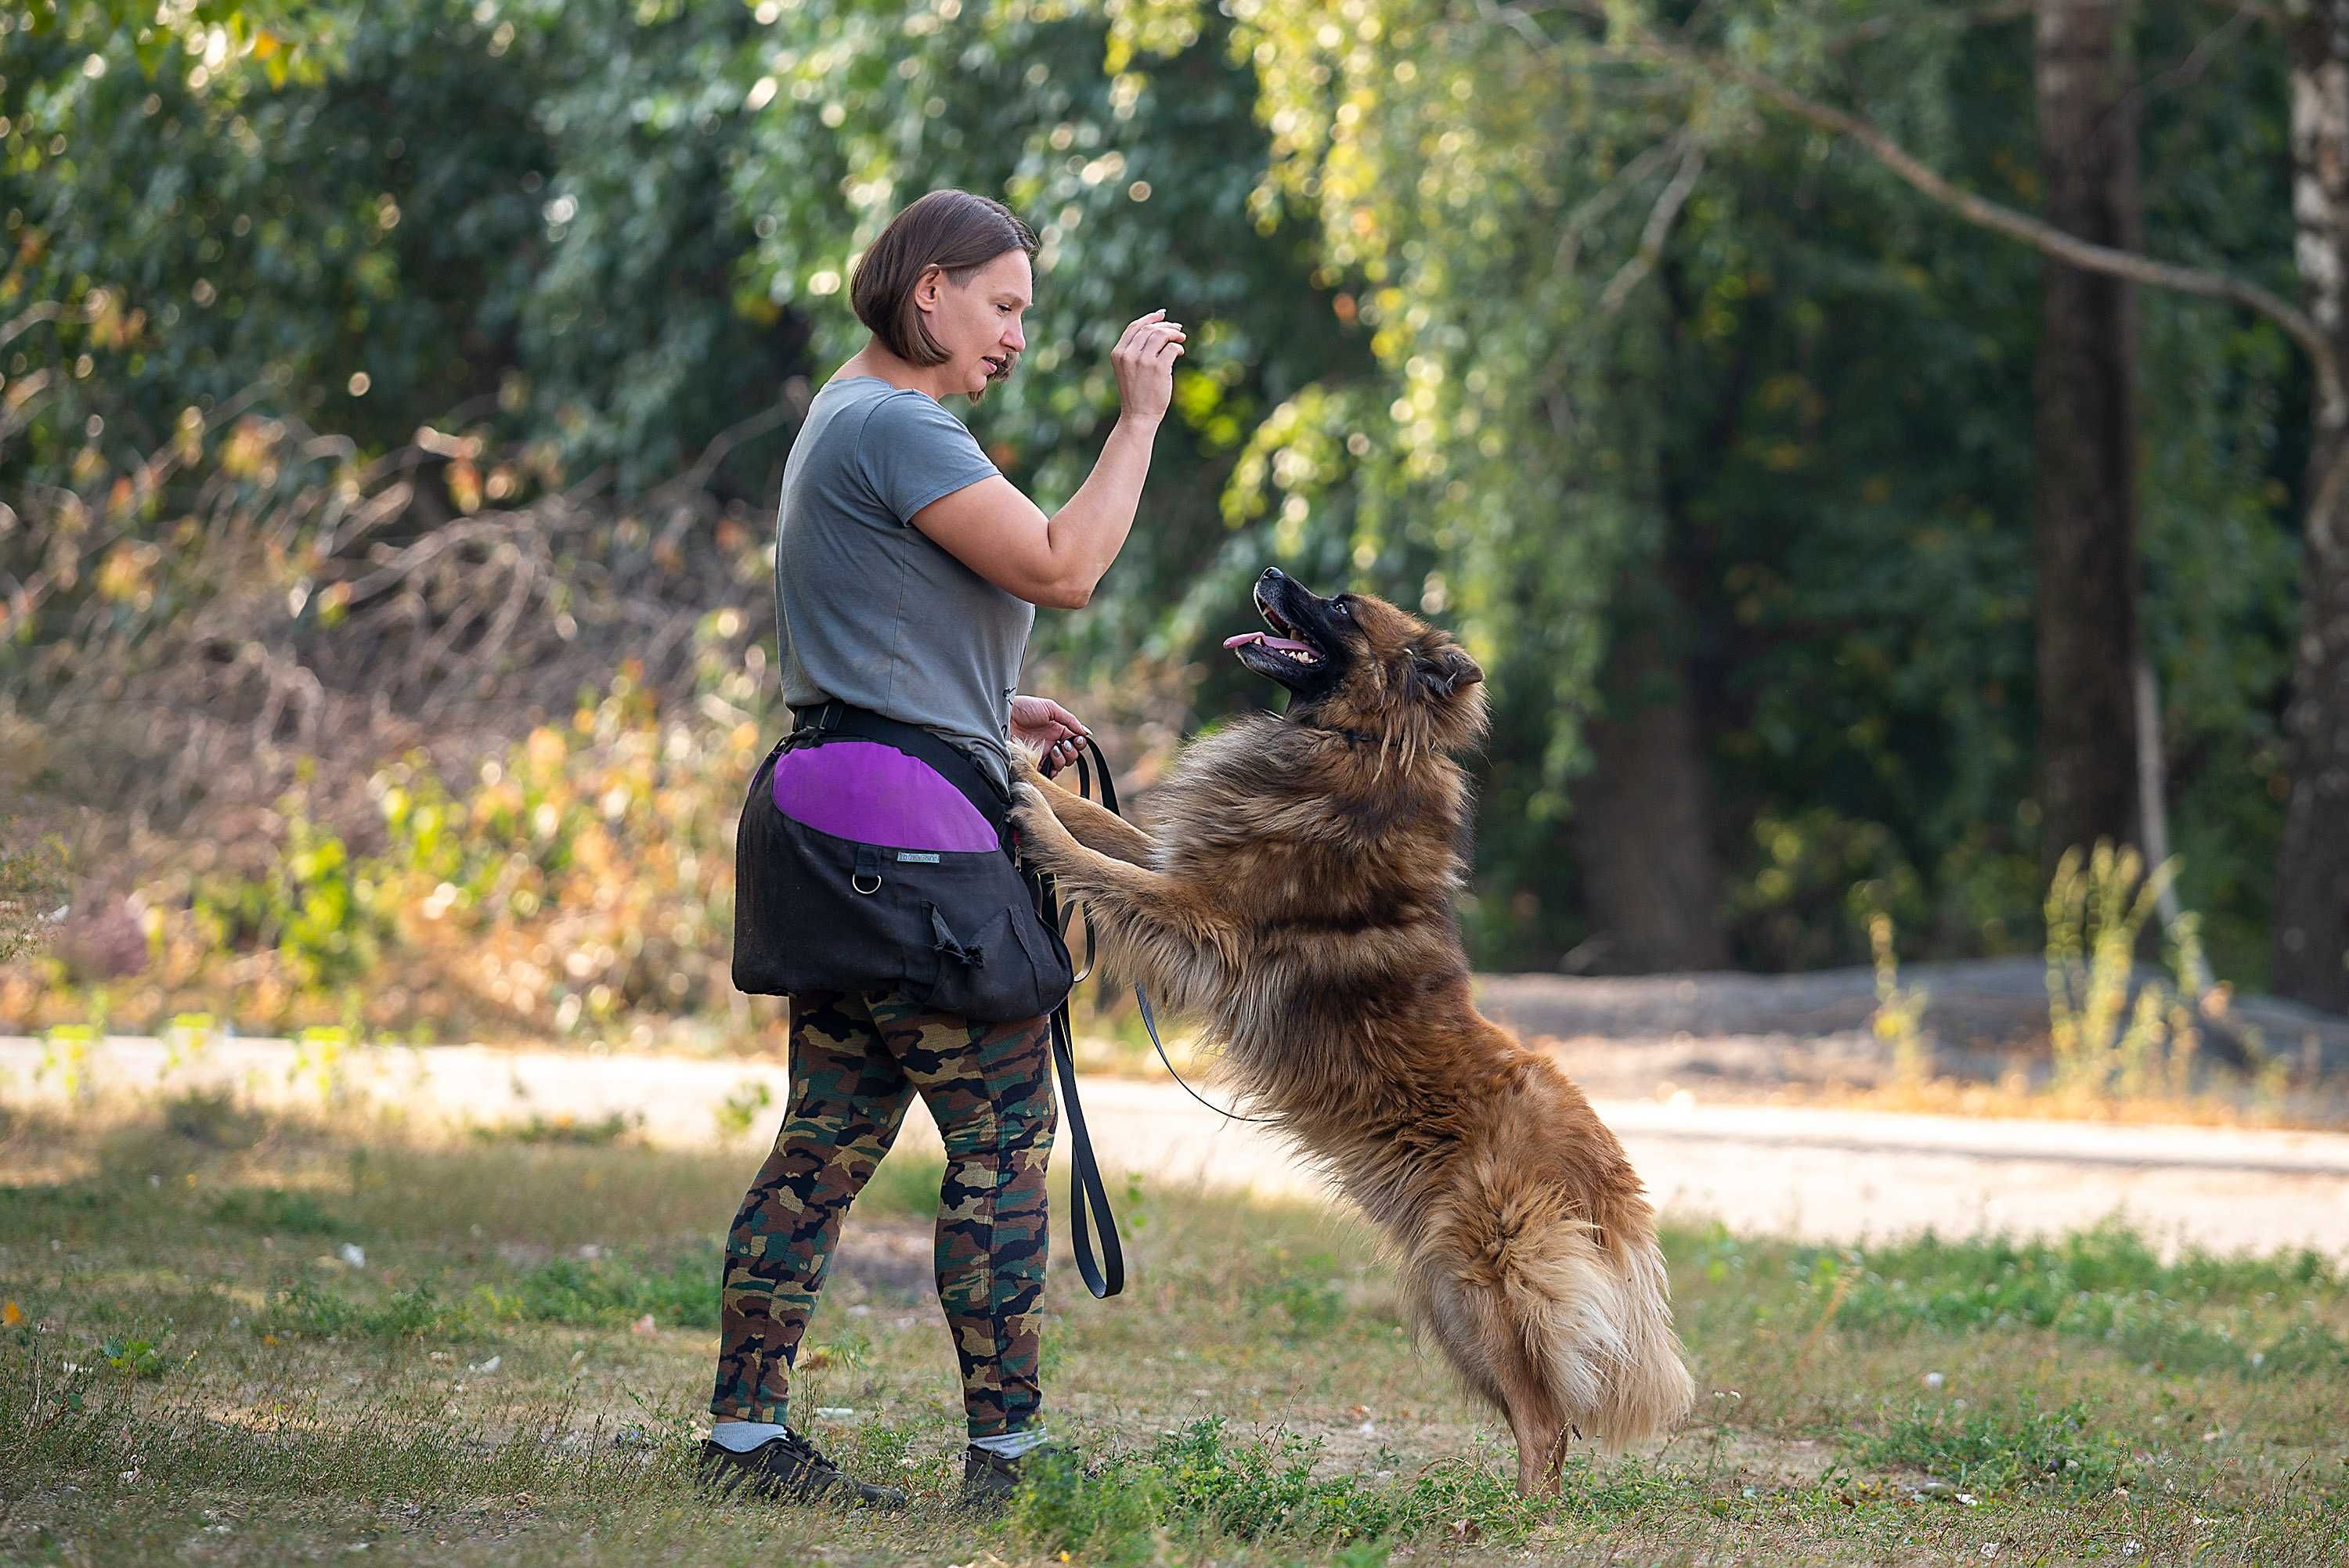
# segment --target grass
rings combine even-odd
[[[1698,1417],[1670,1443],[1617,1459],[1576,1452],[1557,1500],[1516,1499],[1506,1435],[1409,1342],[1391,1279],[1359,1227],[1314,1211],[1154,1187],[1129,1194],[1134,1278],[1123,1298],[1094,1304],[1064,1266],[1054,1273],[1044,1348],[1051,1426],[1082,1443],[1087,1468],[1041,1475],[1004,1519],[973,1522],[950,1509],[960,1441],[953,1360],[930,1295],[928,1218],[937,1167],[893,1156],[852,1217],[794,1387],[795,1417],[843,1461],[910,1486],[916,1506],[890,1518],[703,1503],[691,1490],[688,1462],[715,1344],[717,1243],[752,1162],[664,1151],[633,1141],[425,1140],[389,1122],[295,1120],[212,1103],[63,1120],[19,1112],[0,1137],[0,1564],[344,1561],[493,1564],[1061,1563],[1228,1564],[1538,1562],[1714,1563],[2036,1562],[2338,1563],[2349,1541],[2349,1277],[2335,1259],[2164,1257],[2116,1228],[2044,1243],[1933,1238],[1855,1252],[1678,1227],[1667,1235],[1679,1315],[1702,1388]]]

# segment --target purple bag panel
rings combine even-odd
[[[822,746],[792,749],[778,758],[772,773],[772,797],[778,811],[815,830],[846,840],[896,849],[963,851],[997,850],[999,842],[989,823],[959,790],[918,759],[874,741],[836,740]]]

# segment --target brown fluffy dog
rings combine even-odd
[[[1692,1403],[1650,1206],[1623,1150],[1562,1071],[1476,1012],[1452,901],[1463,880],[1472,790],[1453,753],[1479,740],[1486,720],[1480,669],[1449,636],[1380,599],[1345,593],[1325,601],[1269,569],[1255,597],[1272,631],[1230,640],[1243,664],[1291,689],[1288,713],[1252,716],[1186,748],[1161,789],[1154,837],[1030,771],[1015,817],[1024,855],[1056,875],[1062,897],[1083,904],[1101,935],[1108,967],[1140,982],[1157,1002],[1198,1020],[1222,1047],[1224,1070],[1387,1234],[1413,1314],[1473,1388],[1505,1414],[1518,1445],[1520,1490],[1555,1486],[1567,1439],[1576,1432],[1615,1447],[1668,1429]]]

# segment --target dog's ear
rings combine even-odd
[[[1445,645],[1433,650],[1414,652],[1413,662],[1414,675],[1428,695],[1448,698],[1458,688],[1475,684],[1484,678],[1483,671],[1474,659],[1456,645]]]

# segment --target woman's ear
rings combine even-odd
[[[911,292],[911,297],[919,308],[926,310],[934,309],[938,304],[947,278],[946,269],[941,265],[934,263],[927,266],[917,278]]]

